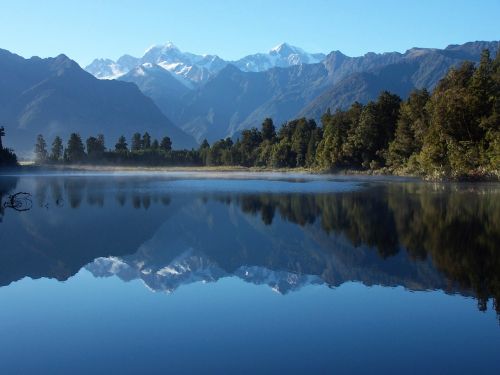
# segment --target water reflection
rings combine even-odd
[[[155,180],[132,178],[39,177],[1,180],[0,197],[17,188],[16,184],[34,192],[35,208],[28,213],[8,216],[0,226],[0,284],[5,285],[25,277],[49,277],[64,281],[84,266],[96,276],[102,277],[115,275],[124,280],[141,279],[153,290],[172,292],[181,285],[199,281],[210,282],[229,276],[236,276],[251,283],[268,285],[278,292],[286,293],[311,284],[324,284],[333,288],[347,281],[360,281],[367,285],[402,286],[412,290],[440,289],[447,292],[475,296],[480,310],[486,310],[488,299],[493,298],[495,308],[499,313],[500,285],[500,191],[496,185],[433,185],[417,183],[378,183],[351,191],[306,193],[244,193],[213,191],[191,193],[158,187]]]
[[[9,201],[8,197],[16,187],[18,178],[14,177],[0,177],[0,223],[1,223],[5,214],[5,210],[9,208]]]

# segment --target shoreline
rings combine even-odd
[[[316,176],[349,177],[392,178],[428,182],[458,182],[481,183],[487,182],[496,183],[500,182],[499,178],[495,176],[476,176],[462,179],[442,178],[433,178],[429,176],[422,176],[404,173],[389,173],[385,170],[351,170],[347,169],[331,170],[324,170],[312,168],[281,168],[259,167],[229,166],[149,166],[127,165],[104,165],[74,164],[70,165],[62,164],[57,165],[55,164],[39,165],[25,162],[14,168],[10,168],[0,169],[0,176],[13,173],[23,174],[27,172],[58,172],[62,173],[66,172],[73,173],[84,172],[135,173],[204,173],[244,173],[253,174],[266,173],[288,174],[292,175],[297,174]]]
[[[32,163],[22,163],[16,167],[6,168],[2,171],[58,171],[62,172],[67,171],[104,172],[223,172],[227,173],[236,172],[261,173],[282,173],[299,174],[322,175],[355,176],[375,176],[398,177],[421,179],[423,178],[420,176],[405,174],[399,174],[383,173],[382,171],[341,169],[337,170],[326,170],[314,168],[299,167],[295,168],[250,167],[238,166],[150,166],[128,165],[102,165],[80,164],[51,164],[39,165]]]

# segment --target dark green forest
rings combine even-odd
[[[0,127],[0,167],[8,167],[17,165],[17,157],[12,150],[3,147],[2,139],[5,135],[5,131],[4,126]]]
[[[320,127],[314,120],[303,118],[288,121],[277,130],[271,118],[265,119],[260,129],[254,128],[243,131],[236,141],[229,138],[219,140],[211,145],[205,140],[198,150],[173,150],[170,139],[153,140],[148,133],[132,135],[129,144],[123,135],[112,149],[106,149],[103,135],[87,138],[85,146],[79,134],[72,134],[65,149],[61,138],[54,139],[49,150],[43,136],[39,135],[34,149],[38,163],[80,163],[167,166],[173,165],[212,166],[236,166],[270,168],[307,168],[320,171],[374,171],[390,174],[410,174],[434,178],[469,179],[482,178],[499,179],[500,172],[500,53],[493,61],[488,50],[484,50],[479,65],[468,62],[450,70],[431,93],[424,89],[412,92],[406,101],[388,92],[382,92],[377,99],[366,104],[354,103],[346,110],[329,111],[322,116]]]

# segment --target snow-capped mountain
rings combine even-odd
[[[96,259],[85,267],[96,277],[105,277],[116,276],[125,281],[130,281],[136,279],[142,280],[148,288],[154,291],[160,291],[171,293],[181,286],[197,282],[214,282],[227,275],[227,273],[206,257],[191,249],[189,249],[177,257],[167,264],[147,264],[143,259],[136,259],[132,256],[122,258],[118,257],[104,257]]]
[[[325,59],[326,55],[321,53],[311,54],[298,47],[292,46],[286,43],[283,43],[271,49],[267,54],[259,53],[247,56],[237,61],[233,62],[233,64],[243,71],[250,72],[260,72],[268,70],[275,67],[289,67],[294,65],[319,63]]]
[[[119,64],[110,59],[95,59],[92,63],[85,68],[85,70],[93,75],[97,78],[102,79],[114,79],[124,75],[127,71]]]
[[[170,42],[165,43],[167,44],[153,46],[147,49],[142,57],[138,58],[129,55],[125,55],[115,61],[108,59],[96,59],[89,65],[85,69],[96,77],[102,79],[116,79],[123,76],[138,66],[146,64],[150,67],[156,65],[170,72],[181,82],[186,86],[190,88],[209,79],[209,78],[227,65],[227,62],[215,55],[198,55],[182,51]]]
[[[233,273],[228,273],[215,262],[210,260],[205,254],[189,249],[167,264],[147,264],[143,259],[136,259],[132,256],[124,257],[99,257],[85,267],[89,271],[96,277],[107,277],[116,276],[124,281],[139,279],[143,281],[146,286],[153,291],[171,293],[182,286],[198,282],[208,283],[215,282],[224,277],[237,277],[247,282],[257,285],[267,285],[277,293],[286,294],[292,291],[296,291],[307,285],[320,285],[325,283],[319,276],[299,274],[285,271],[276,271],[264,267],[252,266],[242,266]]]
[[[276,67],[287,67],[302,64],[310,64],[320,62],[325,58],[325,54],[310,54],[299,48],[283,43],[272,49],[267,53],[259,53],[247,56],[237,61],[226,61],[215,55],[198,55],[187,52],[183,52],[170,41],[163,45],[155,45],[146,50],[141,59],[126,54],[115,61],[108,59],[96,59],[84,69],[99,79],[116,79],[123,76],[139,65],[148,64],[157,65],[170,72],[186,86],[192,88],[206,81],[229,64],[233,64],[243,71],[250,72],[260,72]]]
[[[151,47],[146,51],[140,62],[142,64],[147,63],[156,64],[164,69],[173,73],[187,86],[207,81],[212,75],[216,73],[228,64],[216,55],[198,55],[180,51],[172,42],[168,42],[164,45],[159,45]]]

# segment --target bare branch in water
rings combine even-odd
[[[32,203],[31,194],[26,192],[18,192],[8,196],[6,201],[2,204],[4,208],[11,208],[17,211],[29,211],[32,207]]]

